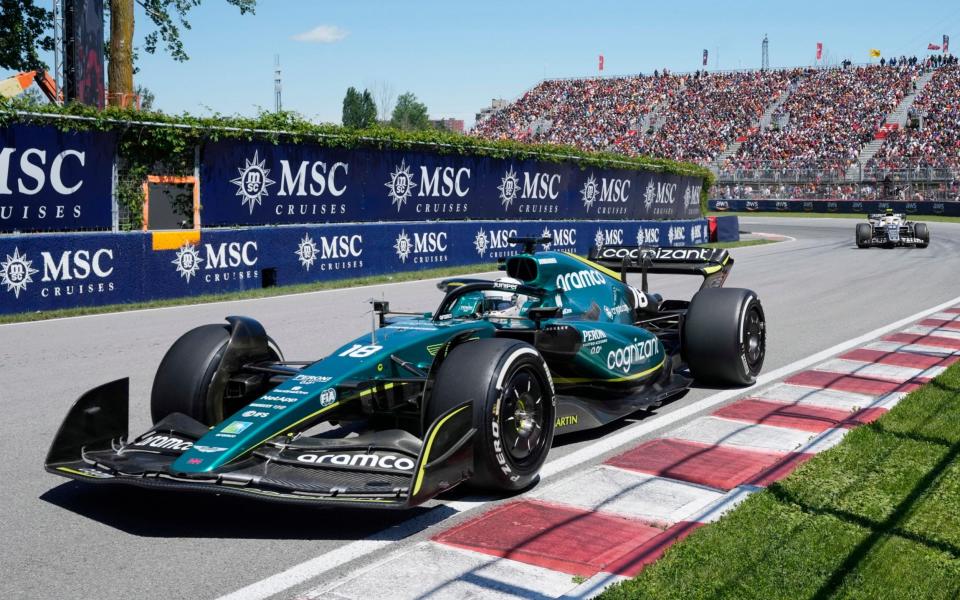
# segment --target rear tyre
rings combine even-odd
[[[926,248],[929,244],[930,237],[929,233],[929,229],[925,223],[916,223],[914,226],[914,236],[922,241],[916,245],[921,248]]]
[[[870,246],[872,235],[872,228],[870,224],[866,223],[858,223],[856,226],[856,244],[858,248],[866,248]]]
[[[725,385],[749,385],[755,382],[764,362],[766,327],[764,313],[758,297],[753,291],[745,289],[708,288],[700,291],[693,297],[683,322],[682,337],[683,355],[694,377],[700,382]]]
[[[175,412],[187,415],[206,425],[215,425],[247,403],[243,399],[232,401],[225,398],[225,389],[212,389],[212,384],[219,368],[231,337],[231,327],[227,325],[204,325],[189,331],[176,340],[162,359],[155,376],[151,394],[151,415],[154,423]],[[273,340],[268,340],[269,348],[267,352],[270,360],[280,360],[281,354]]]
[[[552,445],[556,412],[553,385],[544,360],[532,345],[520,341],[507,339],[484,339],[465,343],[454,348],[441,365],[424,411],[424,421],[428,426],[445,412],[467,400],[472,401],[474,426],[477,430],[474,445],[474,474],[468,482],[475,487],[510,492],[524,489],[534,482]]]

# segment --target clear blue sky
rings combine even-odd
[[[192,29],[182,34],[191,61],[175,63],[162,50],[152,56],[140,51],[138,82],[156,93],[158,107],[167,112],[254,114],[258,107],[273,109],[273,56],[279,53],[283,72],[283,106],[316,121],[339,122],[343,95],[348,86],[364,87],[386,80],[399,93],[410,90],[426,103],[432,117],[457,117],[472,123],[474,113],[496,97],[514,98],[543,78],[596,75],[598,54],[605,54],[605,75],[648,73],[659,67],[683,72],[699,68],[704,47],[710,51],[709,68],[759,68],[763,34],[769,34],[771,67],[812,64],[816,42],[823,41],[827,59],[867,62],[869,48],[880,48],[885,56],[926,53],[927,42],[939,43],[943,34],[956,34],[953,44],[960,51],[960,2],[917,0],[908,3],[803,0],[786,3],[694,1],[678,2],[485,0],[481,2],[427,0],[385,1],[258,0],[256,14],[243,16],[223,0],[207,0],[191,12]],[[149,21],[138,6],[136,44],[151,30]],[[328,43],[293,39],[324,25],[316,36]]]

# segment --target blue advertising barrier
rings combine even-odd
[[[64,132],[52,127],[14,124],[0,129],[0,232],[108,228],[112,226],[112,178],[116,135],[104,132]]]
[[[565,221],[531,222],[497,221],[320,225],[248,228],[184,233],[200,237],[170,246],[156,243],[162,233],[94,233],[15,235],[0,237],[0,314],[122,303],[239,291],[273,285],[287,285],[459,265],[490,263],[514,253],[517,247],[506,242],[509,237],[550,235],[554,240],[548,249],[572,251],[586,256],[591,246],[612,244],[691,245],[709,241],[706,219],[665,222],[575,222]]]
[[[574,163],[508,159],[417,151],[332,148],[314,144],[278,144],[226,140],[204,144],[201,154],[201,222],[204,226],[456,220],[614,220],[687,219],[700,217],[700,192],[703,179],[630,169],[594,168]]]
[[[960,216],[960,202],[902,201],[817,200],[729,200],[715,199],[708,202],[709,209],[714,211],[747,212],[794,212],[864,214],[884,212],[887,208],[891,208],[896,212],[906,214]]]

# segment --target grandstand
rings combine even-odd
[[[606,150],[632,155],[648,155],[698,162],[717,172],[717,193],[735,197],[813,197],[957,199],[960,176],[960,67],[953,56],[935,56],[924,59],[901,57],[873,65],[853,65],[848,62],[836,67],[721,72],[663,73],[619,77],[543,80],[515,101],[483,113],[471,133],[479,137],[568,144],[590,150]]]

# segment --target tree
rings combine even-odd
[[[140,103],[140,110],[149,111],[153,109],[155,100],[155,94],[148,88],[142,85],[137,85],[135,91],[136,95],[139,97]]]
[[[0,68],[18,71],[47,70],[47,66],[39,57],[38,50],[53,51],[55,41],[46,33],[52,29],[53,21],[52,12],[36,5],[37,0],[0,0]],[[46,0],[41,0],[46,4]]]
[[[110,97],[121,103],[124,95],[133,93],[133,62],[134,0],[110,0],[110,61],[108,71]],[[202,0],[137,0],[157,29],[145,36],[144,51],[154,54],[161,40],[174,60],[181,62],[188,60],[180,35],[180,28],[190,29],[190,24],[186,17],[190,9],[200,4]],[[238,7],[241,14],[254,13],[257,0],[225,0],[230,4]]]
[[[398,128],[406,130],[415,130],[426,129],[430,127],[428,116],[428,111],[426,105],[418,101],[415,95],[410,91],[399,96],[393,111],[391,121],[391,125]]]
[[[378,119],[384,123],[389,120],[394,107],[395,91],[393,86],[390,82],[384,81],[379,81],[373,84],[378,111]]]
[[[363,128],[371,126],[376,123],[376,107],[369,90],[365,90],[362,94],[351,86],[347,91],[343,101],[342,122],[345,127],[354,128]]]

